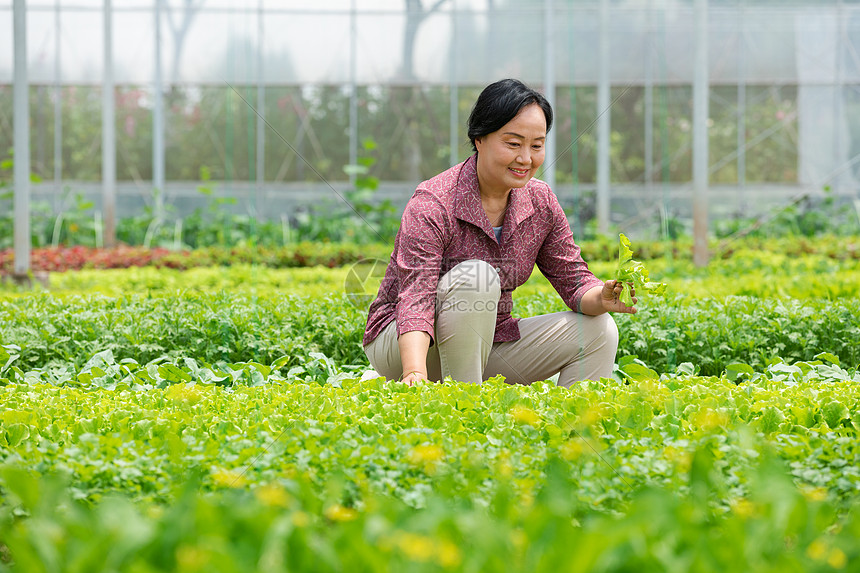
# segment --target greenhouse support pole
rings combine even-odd
[[[555,108],[555,100],[556,84],[555,80],[554,19],[554,0],[544,0],[544,44],[545,48],[544,67],[544,94],[551,108]],[[555,135],[557,130],[551,130],[546,134],[545,151],[545,158],[543,178],[551,189],[555,189],[555,164],[557,160],[556,153],[556,140]]]
[[[654,106],[653,97],[653,49],[652,45],[653,23],[653,6],[651,0],[649,0],[647,8],[647,17],[645,57],[644,115],[644,167],[645,187],[650,192],[653,182],[653,139],[653,110]]]
[[[598,233],[605,234],[609,232],[610,207],[610,143],[611,127],[610,118],[611,114],[610,105],[610,78],[609,74],[610,58],[609,17],[609,0],[601,0],[599,16],[599,64],[597,98],[598,127],[597,174],[597,223]]]
[[[26,277],[30,270],[31,237],[30,232],[30,206],[29,105],[28,94],[29,90],[27,69],[26,4],[25,0],[14,0],[14,88],[13,92],[14,102],[14,215],[14,261],[13,274],[17,277]]]
[[[846,134],[844,127],[846,117],[844,104],[845,100],[844,89],[845,85],[844,68],[844,42],[846,31],[846,19],[843,0],[837,0],[836,5],[835,67],[835,81],[833,113],[834,157],[835,171],[827,183],[837,194],[841,194],[846,181],[846,167],[850,166],[845,138]]]
[[[695,0],[695,18],[696,40],[694,66],[693,107],[693,129],[694,133],[693,166],[694,189],[693,202],[694,261],[697,266],[705,266],[708,262],[708,160],[709,156],[708,143],[709,88],[708,43],[708,0]]]
[[[457,23],[456,0],[451,0],[451,31],[452,37],[450,42],[449,67],[449,165],[456,165],[459,161],[458,143],[459,141],[459,94],[457,80]]]
[[[256,166],[255,170],[256,188],[256,210],[258,218],[263,218],[267,216],[264,193],[265,173],[265,135],[266,131],[265,118],[265,88],[263,47],[264,43],[264,15],[263,0],[259,1],[258,10],[257,75],[257,102],[256,125]]]
[[[746,191],[746,118],[747,108],[746,69],[746,34],[744,25],[745,19],[745,11],[742,1],[738,9],[738,17],[737,21],[739,38],[738,51],[737,126],[737,161],[738,213],[745,213],[747,208]]]
[[[116,170],[115,93],[112,53],[113,49],[112,34],[112,11],[111,0],[104,0],[104,65],[102,91],[102,207],[104,225],[103,236],[104,246],[110,248],[116,246]]]
[[[155,204],[154,209],[156,220],[163,221],[165,182],[164,127],[164,104],[161,49],[162,38],[161,29],[161,14],[162,0],[155,0],[154,18],[155,36],[154,72],[153,115],[153,183]]]
[[[350,165],[356,165],[358,162],[358,134],[357,83],[357,0],[352,0],[350,10],[350,66],[349,79],[350,83],[349,122],[349,161]],[[356,180],[356,173],[350,169],[349,178],[350,188],[355,188]]]
[[[55,20],[54,24],[55,46],[54,89],[54,181],[53,212],[56,216],[60,211],[60,200],[62,188],[62,90],[61,76],[62,70],[61,64],[62,58],[60,0],[56,0],[55,9]]]

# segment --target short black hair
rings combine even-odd
[[[475,143],[477,139],[499,130],[510,121],[525,107],[532,104],[538,104],[546,116],[547,132],[551,129],[553,118],[553,110],[547,99],[540,93],[516,79],[504,79],[493,83],[484,88],[475,103],[468,119],[468,136],[471,142],[473,151],[478,151]]]

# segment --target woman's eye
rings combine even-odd
[[[534,145],[533,148],[534,150],[538,151],[542,149],[544,147],[541,145]]]
[[[517,142],[508,142],[508,145],[512,147],[518,147],[519,145],[519,143]]]

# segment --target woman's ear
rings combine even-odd
[[[480,152],[483,142],[483,137],[476,137],[474,140],[474,144],[477,152]]]

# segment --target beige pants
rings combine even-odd
[[[518,341],[493,343],[496,309],[500,295],[499,277],[495,269],[484,261],[470,260],[456,266],[440,280],[437,290],[434,345],[429,348],[427,359],[428,379],[441,380],[450,376],[453,380],[478,383],[496,375],[503,375],[508,383],[529,384],[559,374],[558,385],[567,387],[575,382],[611,376],[618,344],[618,330],[610,314],[589,316],[570,311],[521,319],[518,324],[522,336]],[[364,348],[374,370],[389,379],[396,380],[402,375],[402,367],[397,339],[396,322],[392,321],[377,338]]]

